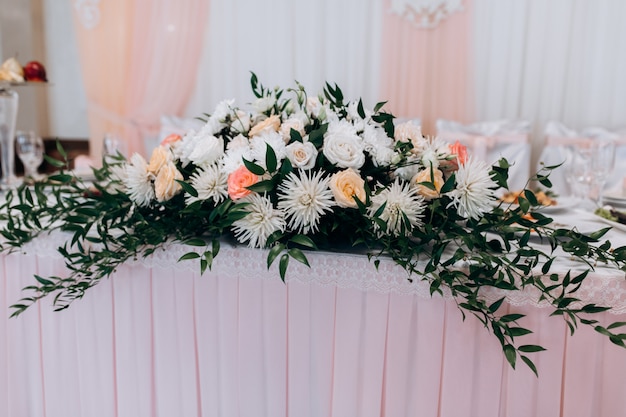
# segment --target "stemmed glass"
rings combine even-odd
[[[581,200],[584,205],[585,200],[590,200],[593,204],[594,208],[602,206],[602,200],[603,190],[607,180],[614,168],[615,158],[615,143],[612,139],[598,138],[593,138],[592,140],[569,148],[570,156],[567,167],[567,179],[570,184],[574,196]]]
[[[16,152],[24,166],[25,174],[25,178],[29,178],[35,180],[38,176],[37,170],[43,161],[44,157],[44,145],[42,139],[32,131],[22,132],[21,131],[16,133]]]

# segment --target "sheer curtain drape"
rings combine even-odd
[[[241,105],[253,99],[249,85],[250,71],[255,72],[266,87],[290,87],[296,79],[305,86],[310,94],[317,94],[325,81],[338,84],[348,99],[362,97],[366,106],[373,107],[378,97],[380,55],[383,3],[379,0],[322,0],[311,2],[284,0],[253,1],[247,0],[212,0],[207,33],[195,91],[186,112],[187,116],[193,117],[205,112],[211,112],[216,104],[223,99],[235,98]]]
[[[205,0],[187,0],[174,2],[167,0],[155,0],[147,7],[143,1],[110,0],[94,4],[99,17],[95,24],[85,25],[80,8],[75,7],[77,35],[82,69],[88,103],[91,155],[99,161],[103,136],[108,132],[121,136],[125,142],[128,154],[135,152],[144,153],[144,141],[146,136],[154,135],[158,131],[160,115],[182,112],[193,89],[199,56],[203,41],[209,2]]]
[[[528,0],[522,1],[474,0],[473,59],[475,92],[475,114],[477,119],[521,118],[534,121],[535,147],[537,155],[543,143],[542,133],[548,120],[557,120],[576,129],[592,126],[615,128],[626,125],[626,27],[623,23],[626,12],[626,2],[619,0],[588,1],[584,0]]]

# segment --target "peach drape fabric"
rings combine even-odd
[[[96,161],[100,160],[103,138],[107,132],[122,138],[127,155],[135,152],[144,153],[144,139],[158,133],[160,115],[166,114],[182,114],[194,86],[199,58],[204,36],[209,4],[207,0],[183,0],[175,2],[164,0],[145,1],[139,0],[109,0],[98,3],[100,19],[93,29],[84,27],[76,15],[75,20],[83,77],[88,103],[91,155]]]
[[[527,314],[522,324],[536,331],[523,342],[542,345],[549,350],[533,356],[540,374],[539,379],[520,362],[516,371],[509,367],[495,338],[471,315],[464,322],[453,301],[414,294],[390,293],[295,281],[282,284],[275,270],[264,269],[265,252],[256,257],[244,249],[234,252],[231,265],[221,252],[212,270],[203,277],[179,264],[171,268],[123,265],[114,276],[95,287],[66,311],[54,313],[48,299],[15,318],[0,317],[0,416],[135,417],[139,416],[250,417],[446,417],[469,416],[492,417],[565,416],[569,417],[626,416],[626,400],[623,395],[626,366],[623,350],[589,328],[580,328],[571,338],[560,317],[549,317],[549,310],[532,305],[506,306],[503,312]],[[24,295],[19,290],[31,282],[33,273],[45,276],[64,273],[63,260],[18,253],[0,257],[0,311],[9,312],[8,306]],[[368,273],[375,267],[354,269],[357,255],[313,255],[316,262],[331,256],[339,274]],[[601,322],[626,321],[626,314],[593,317]],[[296,265],[296,273],[316,274]]]
[[[466,0],[464,4],[464,10],[453,14],[439,23],[435,28],[427,29],[417,28],[404,18],[389,12],[389,1],[386,2],[383,26],[383,32],[381,66],[381,94],[388,102],[387,109],[398,116],[412,118],[419,117],[422,121],[422,131],[426,134],[435,134],[435,122],[438,117],[468,123],[473,116],[471,109],[471,67],[470,54],[473,0]]]

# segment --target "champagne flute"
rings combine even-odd
[[[16,135],[16,152],[24,166],[25,174],[25,178],[29,178],[34,180],[38,178],[37,170],[43,161],[44,149],[44,145],[42,139],[32,131],[19,131]]]

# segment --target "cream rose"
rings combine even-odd
[[[240,133],[247,132],[250,128],[251,121],[249,116],[245,111],[237,110],[234,116],[233,115],[234,119],[232,125],[233,129]]]
[[[416,186],[419,194],[423,196],[426,200],[430,200],[439,196],[439,193],[445,181],[443,175],[442,171],[435,169],[433,171],[433,178],[431,178],[431,170],[428,168],[418,172],[411,180],[412,184]],[[418,183],[429,182],[433,183],[435,190],[434,190]]]
[[[333,193],[337,205],[344,208],[358,208],[355,197],[364,203],[366,199],[366,195],[364,187],[365,182],[357,172],[351,169],[347,169],[336,173],[330,178],[330,188]]]
[[[279,116],[273,115],[258,123],[251,128],[248,136],[251,137],[255,136],[266,130],[276,132],[279,130],[281,122]]]
[[[286,154],[293,167],[308,170],[314,167],[318,153],[318,151],[312,143],[308,142],[295,142],[285,147]]]
[[[183,176],[177,169],[173,162],[169,161],[161,167],[154,183],[155,191],[155,196],[158,202],[163,202],[169,200],[181,190],[181,185],[175,180],[183,180]]]
[[[280,127],[280,133],[285,143],[289,143],[291,136],[291,129],[297,131],[301,136],[305,136],[305,130],[304,123],[298,118],[290,118],[285,120]]]
[[[421,130],[421,126],[417,125],[410,121],[401,124],[395,127],[394,132],[394,139],[398,142],[411,142],[414,148],[413,151],[415,153],[421,152],[421,151],[427,143],[425,139],[423,138]]]
[[[172,154],[168,149],[163,146],[157,146],[153,151],[150,159],[148,164],[147,171],[157,176],[162,167],[166,164],[172,160]]]
[[[364,164],[365,160],[364,149],[361,137],[359,137],[351,124],[347,122],[340,122],[336,123],[331,123],[325,137],[323,151],[324,156],[332,163],[342,168],[349,168],[358,169]]]

